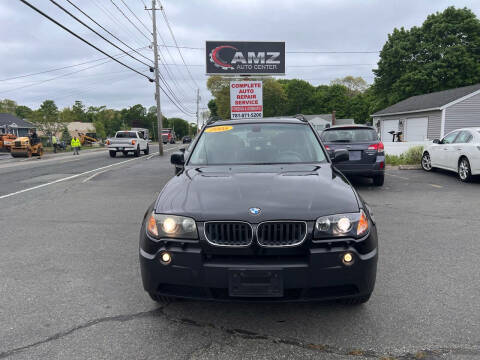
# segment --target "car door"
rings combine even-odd
[[[453,151],[450,152],[451,156],[449,159],[449,163],[450,167],[457,169],[459,159],[462,155],[467,157],[467,158],[471,163],[475,153],[474,150],[476,150],[472,142],[473,138],[473,134],[467,130],[462,130],[456,138],[453,145],[454,145]]]
[[[445,136],[437,148],[436,154],[436,166],[448,169],[452,169],[451,164],[451,159],[453,156],[452,152],[454,151],[454,142],[457,136],[459,135],[460,131],[453,131]],[[453,169],[456,170],[456,167]]]

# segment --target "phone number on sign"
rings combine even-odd
[[[251,112],[249,113],[232,113],[231,116],[232,119],[238,119],[255,118],[261,118],[263,117],[261,112]]]

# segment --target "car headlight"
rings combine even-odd
[[[332,215],[321,217],[316,220],[314,231],[314,239],[320,239],[336,237],[359,237],[363,236],[368,232],[369,226],[369,222],[365,213],[362,209],[359,213],[351,213]]]
[[[198,237],[196,222],[192,218],[180,216],[159,214],[152,213],[149,218],[147,224],[147,230],[148,234],[156,238],[168,237],[188,239],[197,239]]]

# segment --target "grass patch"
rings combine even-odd
[[[390,155],[386,154],[386,164],[395,166],[400,165],[416,165],[420,164],[423,152],[423,146],[415,146],[410,148],[405,152],[400,155]]]

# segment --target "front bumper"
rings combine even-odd
[[[369,295],[374,289],[378,256],[376,227],[372,224],[369,234],[361,240],[345,239],[338,241],[329,241],[315,242],[308,237],[302,245],[294,248],[261,248],[253,245],[248,249],[220,248],[210,245],[203,239],[194,242],[180,241],[170,239],[154,240],[147,236],[143,226],[140,238],[140,263],[143,285],[146,291],[160,295],[196,299],[230,301],[317,301]],[[266,297],[231,296],[229,290],[231,286],[230,274],[236,270],[245,272],[254,271],[272,271],[280,275],[284,294],[278,297]],[[342,256],[347,252],[352,252],[354,259],[353,265],[343,265]],[[161,254],[167,250],[171,255],[171,262],[167,265],[163,265],[160,260]]]

